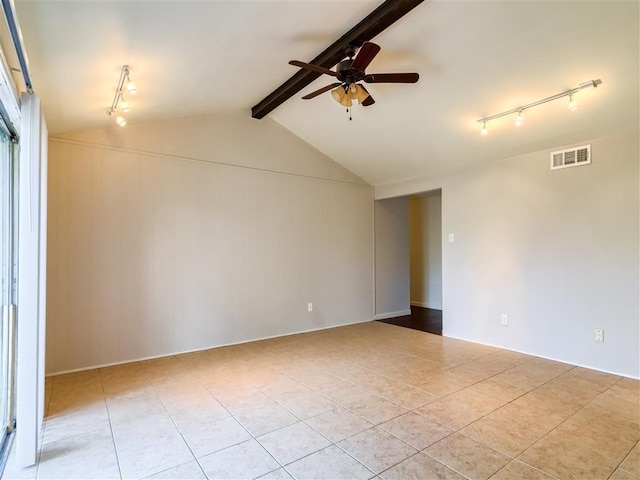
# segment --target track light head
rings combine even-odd
[[[522,111],[519,111],[515,121],[515,125],[519,127],[520,126],[521,126],[523,122]]]
[[[572,112],[573,111],[577,110],[578,106],[578,104],[576,100],[575,99],[573,94],[572,93],[569,97],[569,108]]]

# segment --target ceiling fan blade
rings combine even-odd
[[[289,64],[310,70],[329,75],[333,76],[337,76],[337,73],[329,69],[320,66],[299,61],[295,60],[291,60],[293,61],[289,61]]]
[[[381,74],[370,74],[365,76],[363,80],[367,83],[416,83],[419,78],[419,73],[383,73]]]
[[[367,69],[366,68],[380,51],[380,47],[376,44],[371,42],[365,42],[359,51],[356,57],[351,66],[352,69],[361,70],[359,71],[363,72]]]
[[[362,85],[359,86],[368,94],[368,97],[363,100],[361,104],[363,106],[369,106],[375,103],[375,101],[371,95],[366,88]]]
[[[342,84],[339,82],[335,83],[333,83],[317,90],[310,93],[302,97],[302,99],[311,99],[336,87],[340,86]]]

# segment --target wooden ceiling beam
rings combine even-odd
[[[315,58],[309,62],[327,68],[331,68],[345,58],[345,49],[350,46],[361,46],[365,41],[369,41],[394,23],[425,0],[387,0],[359,23]],[[258,119],[262,118],[322,75],[316,72],[305,69],[301,69],[252,108],[252,117]]]

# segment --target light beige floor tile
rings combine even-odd
[[[462,429],[460,433],[510,457],[515,457],[532,445],[555,427],[557,423],[550,419],[533,415],[524,408],[512,404],[508,404]]]
[[[417,452],[417,450],[389,433],[377,427],[373,427],[338,443],[338,446],[375,473],[379,473],[404,460]]]
[[[233,414],[245,410],[259,408],[275,404],[274,400],[269,397],[258,389],[252,387],[249,391],[245,390],[239,391],[219,392],[215,394],[216,399],[228,410]]]
[[[637,474],[630,473],[619,468],[609,477],[609,480],[638,480],[640,479],[640,475],[635,475]]]
[[[282,465],[286,465],[305,456],[324,448],[330,445],[330,442],[323,436],[304,423],[300,422],[256,438],[264,448]]]
[[[109,428],[110,426],[109,417],[104,399],[74,408],[67,408],[61,413],[50,415],[45,419],[43,443],[48,443],[58,441],[67,438]]]
[[[453,373],[449,371],[444,371],[442,372],[436,372],[425,378],[422,378],[412,383],[413,386],[427,392],[440,397],[446,396],[463,389],[473,384],[478,383],[474,380],[470,379],[463,375]]]
[[[171,376],[180,376],[186,371],[183,364],[178,359],[176,356],[167,356],[159,358],[142,361],[139,364],[144,375],[151,380],[158,378],[162,379]]]
[[[620,416],[636,422],[640,422],[640,393],[637,386],[635,386],[629,382],[618,382],[592,400],[589,405],[600,408],[606,411],[610,414]]]
[[[248,410],[243,410],[235,414],[235,418],[255,437],[262,435],[292,424],[296,423],[300,420],[277,403],[273,403],[264,407]]]
[[[512,403],[531,411],[536,411],[542,418],[547,417],[551,418],[559,423],[565,420],[574,414],[584,406],[581,402],[576,401],[566,394],[563,393],[559,394],[538,388],[516,399]]]
[[[399,385],[384,389],[379,392],[379,395],[405,408],[412,410],[432,402],[438,399],[438,397],[409,385],[401,384]]]
[[[346,403],[344,407],[368,421],[374,424],[378,424],[403,414],[407,412],[407,409],[380,396],[372,394],[368,395],[356,401]]]
[[[159,397],[164,400],[168,400],[174,397],[180,397],[191,394],[200,393],[204,395],[212,396],[200,383],[194,376],[186,372],[178,374],[168,374],[165,376],[157,376],[150,380],[151,386]]]
[[[263,384],[260,388],[260,390],[273,399],[279,402],[285,401],[306,393],[313,392],[310,388],[302,383],[283,374],[279,374],[271,383]]]
[[[530,466],[516,460],[515,460],[507,464],[507,465],[490,478],[493,480],[552,480],[554,478]]]
[[[369,479],[374,475],[372,471],[368,469],[336,446],[330,446],[301,459],[287,466],[286,469],[293,477],[300,480],[307,479],[315,479],[319,480],[328,479]]]
[[[545,381],[547,381],[575,367],[565,363],[538,357],[536,357],[531,360],[522,364],[515,368],[522,372],[539,378]]]
[[[371,396],[372,394],[364,389],[344,380],[340,380],[323,388],[319,388],[318,391],[331,400],[344,407],[346,404],[361,401]]]
[[[258,477],[261,480],[291,480],[294,478],[283,468],[279,468],[268,473],[262,476]]]
[[[53,387],[49,399],[49,408],[47,412],[47,416],[65,412],[71,408],[75,408],[82,407],[94,404],[98,402],[104,402],[104,394],[101,383],[98,382],[89,386],[76,388],[67,388]]]
[[[310,418],[305,421],[310,426],[334,443],[361,432],[373,426],[371,423],[341,407],[331,410]]]
[[[454,471],[425,454],[419,452],[380,474],[380,478],[387,480],[441,480],[465,480],[463,476]]]
[[[179,425],[195,422],[210,422],[227,418],[230,414],[216,399],[209,395],[201,392],[197,392],[181,396],[177,396],[173,397],[169,400],[163,400],[164,405],[172,419]]]
[[[454,430],[457,430],[488,414],[497,409],[506,403],[505,401],[476,392],[468,389],[464,389],[427,405],[416,410],[416,412],[438,423]]]
[[[167,410],[160,400],[155,396],[147,396],[137,399],[121,399],[117,400],[111,399],[107,399],[107,406],[111,422],[115,425],[129,425],[145,417],[150,417],[155,416],[160,417],[164,416],[169,417]]]
[[[382,391],[400,385],[397,380],[379,373],[373,372],[369,370],[366,374],[359,377],[355,383],[372,392],[378,394]],[[366,368],[371,368],[370,362],[367,361]],[[378,354],[377,354],[371,358],[378,358]]]
[[[147,436],[146,440],[132,441],[116,441],[118,460],[123,478],[143,478],[194,460],[194,457],[184,440],[177,430],[166,430]]]
[[[640,438],[640,430],[637,424],[615,416],[603,416],[598,408],[582,410],[562,424],[520,455],[519,459],[528,464],[558,478],[572,477],[577,478],[606,478],[614,472]]]
[[[250,439],[251,435],[232,417],[211,422],[191,422],[187,424],[179,427],[183,437],[194,454],[198,458],[214,452],[245,441]]]
[[[281,401],[280,404],[294,415],[301,419],[305,419],[333,409],[338,406],[338,405],[321,394],[311,391],[309,391],[291,398]]]
[[[102,395],[102,381],[98,370],[89,370],[85,371],[55,376],[49,382],[51,395],[55,398],[70,397],[74,398],[91,392],[98,392]]]
[[[214,453],[206,456],[200,459],[200,463],[208,479],[212,480],[217,479],[232,480],[256,478],[278,469],[280,466],[273,458],[259,443],[254,440],[249,440],[245,442]]]
[[[470,391],[479,393],[496,398],[509,402],[514,400],[532,390],[535,387],[529,386],[526,387],[513,385],[496,377],[491,377],[467,388]]]
[[[480,479],[487,479],[507,464],[511,459],[458,433],[454,433],[439,442],[424,450],[425,453],[458,472],[469,478]]]
[[[41,454],[37,474],[39,479],[93,479],[120,478],[119,466],[109,428],[84,435],[77,436],[44,445]]]
[[[116,421],[111,420],[111,427],[114,439],[119,448],[128,448],[129,445],[146,442],[150,438],[168,435],[177,434],[178,430],[176,426],[168,414],[164,413],[159,414],[142,414],[128,422]]]
[[[592,389],[602,392],[621,379],[621,377],[616,375],[598,371],[581,367],[574,367],[566,372],[557,379],[561,380],[563,378],[580,380],[586,383]]]
[[[387,422],[380,424],[379,427],[419,450],[422,450],[454,432],[448,428],[434,422],[414,412],[409,412]]]
[[[173,479],[188,480],[205,480],[207,478],[199,465],[196,461],[192,461],[175,467],[145,478],[152,479],[162,479],[169,480]]]
[[[619,467],[625,471],[636,475],[640,475],[640,443],[637,443]]]

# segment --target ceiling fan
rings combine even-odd
[[[316,65],[294,60],[290,61],[289,64],[335,77],[338,81],[305,95],[301,99],[311,99],[330,90],[334,99],[339,103],[347,108],[351,107],[354,99],[363,106],[371,105],[376,102],[365,87],[359,82],[372,83],[416,83],[419,78],[418,73],[378,73],[366,74],[366,68],[380,51],[380,46],[371,42],[364,42],[355,57],[356,46],[350,45],[345,50],[345,59],[338,63],[335,71]]]

